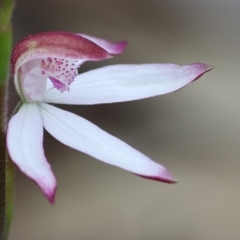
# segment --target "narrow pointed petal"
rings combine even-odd
[[[37,105],[32,103],[26,103],[21,106],[19,111],[12,117],[9,123],[7,133],[7,145],[10,156],[13,162],[18,166],[20,170],[30,178],[37,183],[50,202],[54,203],[54,199],[56,188],[56,181],[50,166],[47,161],[44,154],[43,145],[43,125],[41,116]]]
[[[197,63],[189,65],[181,66],[170,64],[153,64],[131,65],[115,65],[101,68],[87,72],[76,77],[74,82],[71,86],[71,91],[60,94],[54,89],[47,91],[44,97],[45,102],[69,104],[93,104],[108,103],[121,102],[141,99],[169,93],[178,90],[197,79],[212,68],[205,64]]]
[[[127,45],[127,41],[120,41],[115,43],[108,41],[104,39],[98,38],[84,34],[78,34],[81,36],[95,43],[104,49],[110,54],[114,55],[118,55],[122,53],[125,49]]]
[[[40,103],[39,107],[42,116],[44,128],[54,137],[62,143],[87,154],[106,163],[122,168],[135,174],[147,178],[160,181],[171,183],[175,181],[164,167],[159,164],[154,162],[144,155],[122,141],[107,133],[88,121],[72,113],[65,111],[44,103]]]

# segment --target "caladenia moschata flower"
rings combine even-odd
[[[24,174],[37,183],[50,202],[54,201],[56,186],[56,180],[44,153],[43,144],[43,127],[47,130],[51,135],[64,144],[87,154],[106,163],[114,165],[146,178],[171,183],[176,182],[165,168],[117,138],[107,133],[88,121],[72,113],[59,109],[51,104],[77,104],[82,105],[101,104],[136,100],[169,93],[177,90],[192,82],[211,69],[208,65],[199,63],[182,66],[171,64],[147,64],[125,65],[113,65],[97,69],[78,75],[78,68],[86,61],[97,61],[107,59],[122,53],[127,42],[112,43],[105,40],[84,35],[61,32],[48,32],[27,37],[17,44],[13,51],[11,61],[11,71],[17,92],[20,96],[22,104],[20,108],[10,120],[7,132],[7,147],[12,160]]]

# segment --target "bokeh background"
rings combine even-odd
[[[239,105],[240,101],[240,50],[240,0],[204,0],[200,1],[178,0],[70,0],[66,1],[60,0],[18,0],[13,20],[16,42],[27,35],[42,31],[59,30],[86,33],[115,41],[127,39],[130,45],[122,56],[99,63],[89,63],[83,66],[83,71],[110,64],[121,63],[137,63],[156,62],[184,64],[195,62],[203,62],[215,66],[215,69],[181,91],[155,98],[133,102],[96,106],[61,106],[90,120],[105,130],[118,137],[169,168],[173,175],[179,180],[179,184],[169,185],[140,178],[124,171],[102,163],[88,156],[62,145],[46,133],[44,142],[46,154],[58,179],[58,188],[55,206],[50,205],[36,186],[18,171],[17,176],[17,190],[15,214],[9,240],[160,240],[238,240],[240,236],[240,129],[239,125],[240,115]],[[13,85],[11,91],[12,107],[18,98]]]

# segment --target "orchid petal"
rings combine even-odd
[[[181,66],[170,64],[156,64],[122,65],[117,65],[109,66],[93,70],[82,74],[76,77],[69,92],[59,93],[54,89],[47,91],[44,97],[44,102],[70,104],[97,104],[119,102],[129,101],[146,98],[169,93],[177,90],[185,86],[198,78],[206,72],[213,69],[205,64],[197,63],[189,65]]]
[[[159,164],[154,162],[144,155],[117,138],[107,133],[88,121],[72,113],[65,111],[44,103],[38,104],[41,112],[44,127],[51,135],[64,144],[87,154],[106,163],[122,168],[143,177],[166,182],[171,183],[175,181],[164,167]]]
[[[24,173],[30,178],[37,183],[50,202],[54,202],[54,198],[56,189],[56,181],[50,166],[47,161],[45,157],[43,148],[42,144],[43,140],[43,125],[41,117],[40,112],[37,105],[33,103],[24,103],[19,110],[11,119],[8,126],[7,137],[7,144],[9,153],[12,160],[20,169]]]
[[[110,54],[114,55],[118,55],[122,53],[125,49],[127,45],[127,41],[120,41],[115,43],[108,41],[104,39],[98,38],[84,34],[77,34],[95,43],[104,49]]]

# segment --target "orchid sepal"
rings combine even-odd
[[[197,80],[205,73],[213,69],[213,67],[200,63],[191,64],[182,66],[174,64],[131,64],[113,65],[104,67],[86,72],[77,76],[74,82],[72,83],[70,92],[58,93],[60,92],[53,88],[47,90],[44,97],[45,101],[48,102],[57,104],[86,105],[101,104],[123,102],[137,100],[161,95],[176,91]]]

